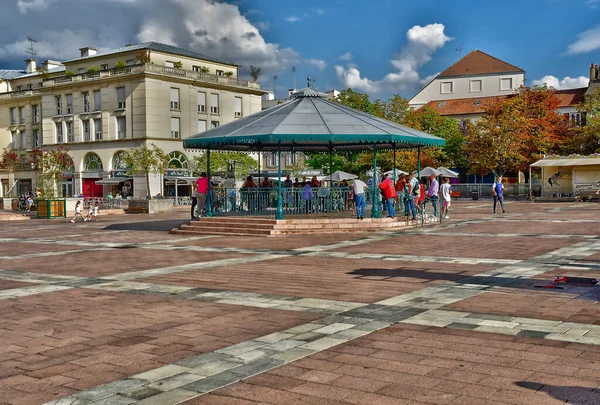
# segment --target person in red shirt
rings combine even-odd
[[[393,218],[395,217],[395,213],[393,205],[396,196],[396,192],[393,181],[389,178],[387,174],[384,174],[380,183],[379,186],[383,195],[384,202],[387,204],[388,217]]]
[[[405,176],[402,174],[400,174],[395,184],[396,196],[396,206],[402,215],[406,211],[405,206],[405,193],[404,191],[406,184]]]
[[[205,172],[202,172],[199,179],[195,183],[197,195],[198,216],[202,216],[205,214],[207,198],[209,184],[207,176]],[[192,214],[194,211],[194,206],[192,206]]]

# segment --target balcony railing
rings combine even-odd
[[[16,91],[4,93],[0,94],[0,99],[8,99],[25,97],[29,97],[39,95],[42,93],[38,90],[22,90],[20,91]]]
[[[50,78],[43,81],[43,87],[47,87],[55,85],[70,84],[80,82],[100,80],[111,77],[118,76],[144,73],[145,72],[173,77],[184,78],[207,83],[212,83],[260,90],[260,83],[247,80],[221,76],[205,73],[152,64],[139,64],[130,66],[97,71],[99,72],[77,74],[73,75]],[[39,90],[23,90],[0,94],[0,99],[5,99],[34,96],[42,94]]]

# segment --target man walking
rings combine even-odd
[[[505,188],[502,182],[502,176],[498,176],[495,183],[494,184],[492,189],[494,197],[493,213],[496,213],[496,206],[498,202],[500,203],[500,207],[502,211],[502,213],[505,213],[504,205],[503,192]]]
[[[433,205],[433,213],[434,217],[437,217],[437,206],[439,190],[439,184],[434,174],[433,173],[430,177],[430,184],[429,189],[427,195]]]
[[[364,217],[366,206],[365,191],[368,187],[364,182],[359,179],[355,179],[353,182],[353,187],[355,198],[355,202],[357,218],[358,219],[362,220]]]
[[[206,172],[202,172],[199,179],[195,183],[197,192],[198,214],[199,217],[205,214],[207,198],[208,193],[209,189],[209,184]]]

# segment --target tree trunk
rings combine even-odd
[[[150,190],[149,173],[146,173],[147,192],[147,195],[149,200],[152,199],[151,193]]]

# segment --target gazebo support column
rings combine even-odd
[[[330,142],[329,149],[329,175],[330,179],[329,184],[330,191],[329,193],[330,211],[333,212],[333,195],[332,188],[333,190],[332,172],[333,174],[332,165],[333,146]]]
[[[278,174],[277,195],[277,199],[276,220],[280,220],[284,219],[284,212],[282,198],[282,191],[281,184],[282,186],[281,177],[281,142],[279,142],[278,147]]]
[[[393,174],[394,178],[394,185],[397,180],[396,163],[396,142],[392,143],[393,157],[393,166],[394,170]]]
[[[417,172],[419,184],[420,184],[422,180],[421,179],[421,148],[419,145],[417,148],[418,153],[417,156]],[[424,214],[422,209],[421,214],[421,225],[423,225],[423,220]],[[418,220],[417,218],[417,222],[418,224]]]
[[[374,218],[380,218],[379,200],[378,195],[377,172],[377,161],[376,157],[377,153],[376,144],[374,144],[373,147],[374,160],[373,161],[373,189],[372,191],[373,195],[373,199],[372,197],[373,203],[371,217]]]
[[[210,159],[210,149],[207,149],[206,153],[207,155],[207,166],[206,170],[208,181],[208,187],[206,197],[206,203],[205,216],[208,217],[212,217],[213,215],[212,210],[212,206],[211,195],[212,197],[211,188],[211,182]]]

